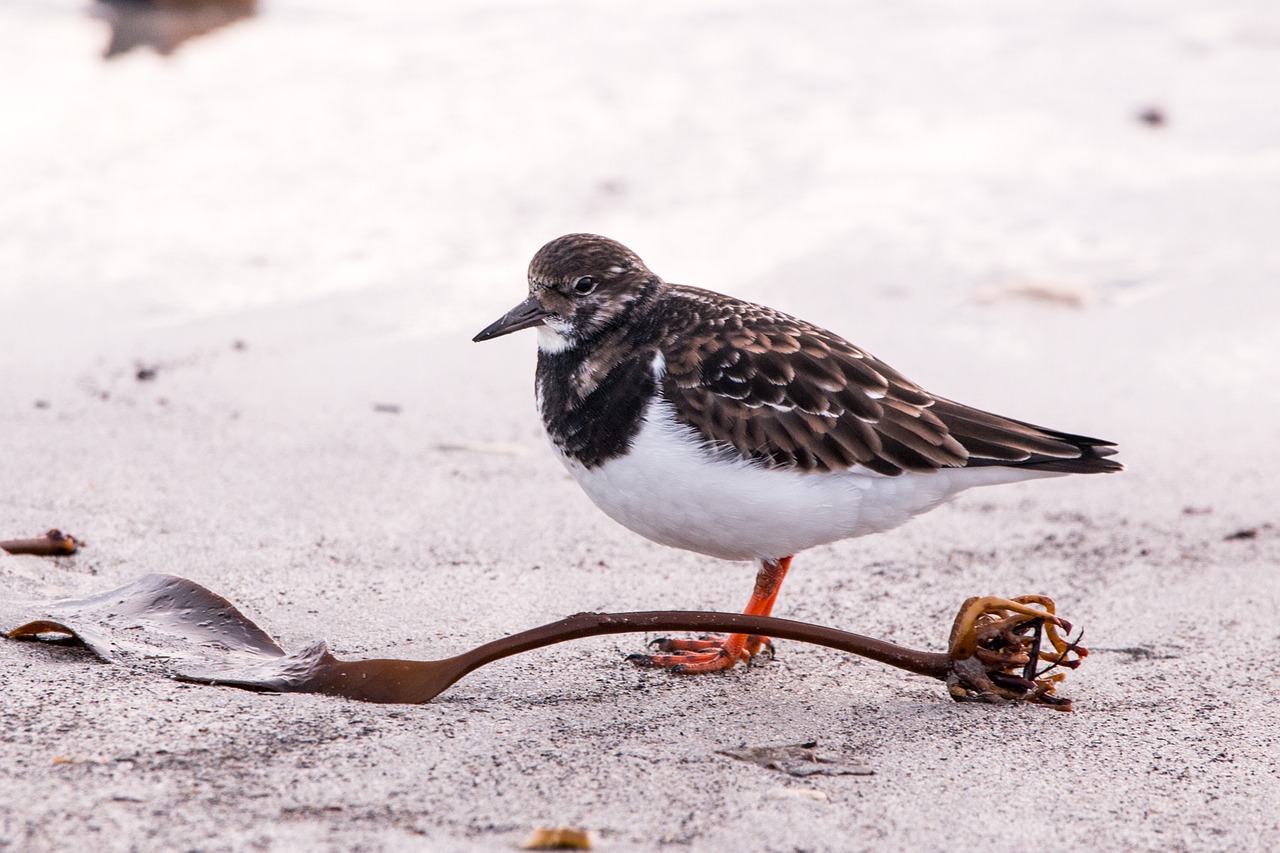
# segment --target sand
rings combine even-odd
[[[591,505],[547,450],[532,404],[533,335],[473,345],[469,337],[521,298],[526,260],[547,238],[583,229],[622,239],[666,277],[766,302],[843,333],[934,391],[1005,414],[1118,441],[1128,472],[977,490],[897,531],[799,555],[776,613],[940,650],[955,609],[967,595],[1046,593],[1084,630],[1093,655],[1064,685],[1076,712],[953,704],[940,685],[836,653],[780,642],[776,660],[721,676],[687,679],[625,664],[647,637],[589,639],[483,668],[428,706],[374,706],[314,696],[268,696],[166,681],[64,649],[0,642],[0,849],[511,850],[535,824],[583,825],[603,850],[1113,849],[1266,850],[1280,846],[1277,685],[1280,504],[1273,449],[1280,434],[1280,20],[1268,3],[1173,2],[1044,9],[1011,2],[964,7],[875,4],[652,3],[643,6],[282,2],[162,58],[141,49],[103,64],[106,29],[70,1],[0,7],[0,389],[0,539],[64,528],[90,544],[70,559],[0,556],[0,627],[26,621],[36,601],[101,591],[152,571],[185,575],[229,597],[290,649],[323,637],[342,655],[435,658],[581,610],[740,609],[750,590],[752,568],[662,548],[621,529]],[[719,755],[719,750],[814,741],[871,772],[798,778]],[[1152,106],[1167,118],[1159,127],[1138,120]]]

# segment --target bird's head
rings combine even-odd
[[[547,243],[534,255],[528,270],[529,297],[473,337],[473,341],[484,341],[526,328],[540,327],[540,349],[548,353],[571,348],[614,328],[626,318],[634,305],[661,283],[633,252],[618,242],[593,234],[569,234]]]

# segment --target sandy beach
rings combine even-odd
[[[1062,688],[1077,710],[955,704],[942,685],[834,652],[785,641],[772,662],[697,679],[637,669],[623,660],[652,637],[620,635],[557,646],[484,667],[426,706],[388,706],[184,684],[102,662],[79,650],[0,641],[0,850],[509,850],[538,825],[584,826],[600,850],[1271,850],[1279,848],[1280,490],[1273,451],[1280,432],[1280,17],[1268,2],[1084,3],[1053,11],[1019,4],[592,4],[279,2],[163,56],[143,47],[103,61],[109,27],[69,0],[0,5],[0,466],[0,540],[62,529],[88,542],[75,557],[0,556],[0,629],[35,618],[39,602],[102,591],[155,571],[186,576],[226,596],[290,650],[321,637],[341,656],[435,659],[581,610],[742,609],[753,568],[659,547],[618,526],[593,506],[549,451],[533,405],[534,338],[529,332],[477,346],[469,338],[524,296],[527,260],[550,237],[585,230],[623,240],[663,277],[767,303],[843,334],[934,392],[1016,418],[1117,441],[1127,472],[975,490],[898,530],[800,554],[774,613],[939,651],[965,597],[1046,593],[1083,630],[1092,654]],[[814,742],[859,772],[801,777],[732,759],[723,750]]]

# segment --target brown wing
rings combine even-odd
[[[814,471],[841,470],[858,465],[892,477],[905,471],[930,472],[946,467],[1000,465],[1068,472],[1120,470],[1119,464],[1099,458],[1112,454],[1109,443],[1050,430],[983,412],[930,394],[888,366],[832,333],[764,307],[705,296],[693,288],[678,288],[689,301],[688,325],[665,336],[662,348],[666,363],[662,389],[681,420],[701,432],[712,445],[728,445],[749,458],[770,464]]]

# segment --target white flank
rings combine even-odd
[[[1058,475],[1021,469],[994,467],[943,470],[932,474],[907,473],[892,478],[861,469],[828,473],[772,469],[706,451],[692,429],[676,422],[670,404],[654,399],[629,453],[590,470],[563,455],[561,460],[598,507],[621,524],[655,542],[729,560],[778,559],[818,545],[894,528],[969,487],[1006,483]]]

